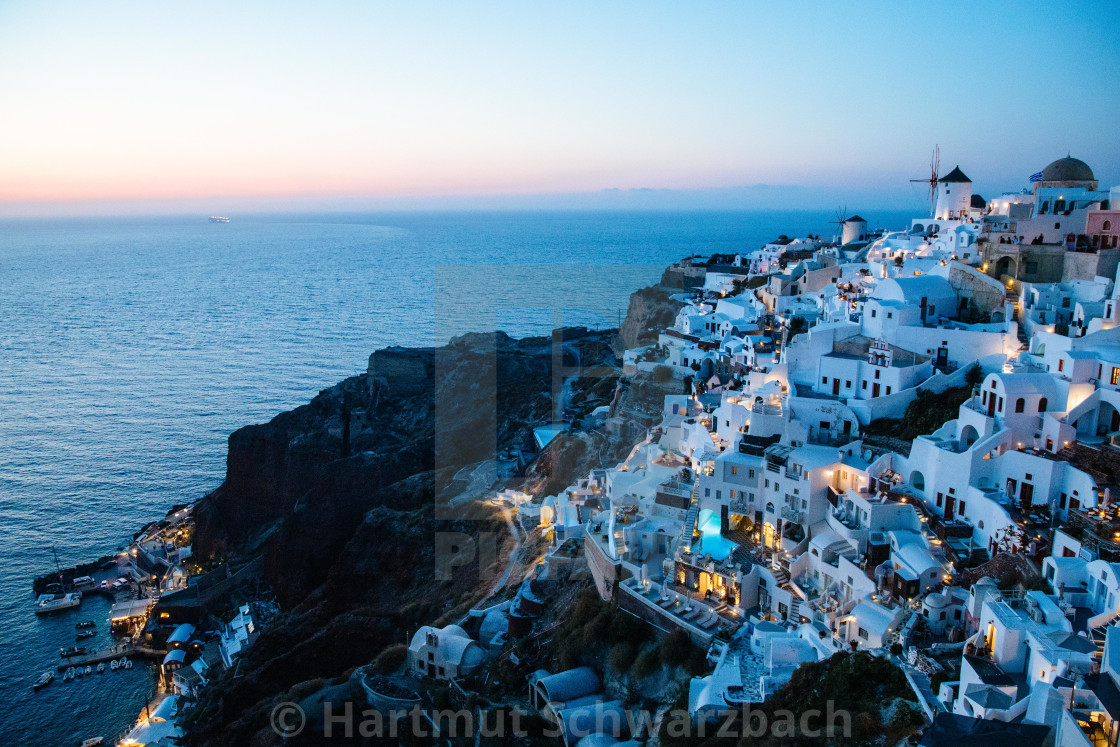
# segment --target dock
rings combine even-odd
[[[162,659],[167,652],[161,649],[133,644],[121,644],[116,646],[86,654],[63,658],[61,663],[57,666],[57,671],[63,672],[72,667],[78,668],[118,659],[122,657]]]

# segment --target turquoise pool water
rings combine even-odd
[[[698,528],[702,534],[698,552],[709,554],[714,560],[721,561],[725,560],[736,547],[735,543],[720,534],[720,518],[715,512],[709,509],[705,509],[700,512],[698,523]]]

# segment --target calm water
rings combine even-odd
[[[0,221],[0,615],[0,744],[71,744],[93,735],[115,736],[129,725],[154,684],[144,667],[30,691],[37,674],[57,663],[58,647],[73,645],[75,620],[105,619],[109,604],[92,597],[76,612],[41,621],[33,613],[30,579],[53,568],[52,545],[65,565],[90,560],[126,543],[143,522],[161,517],[172,504],[196,499],[221,483],[228,433],[305,402],[318,391],[364,369],[370,352],[385,345],[437,344],[462,331],[501,328],[517,336],[546,333],[556,324],[614,327],[632,289],[655,281],[666,264],[693,253],[734,252],[756,247],[779,234],[829,233],[832,215],[808,213],[576,214],[498,214],[494,213],[236,217],[229,225],[184,218]],[[880,225],[900,227],[902,215],[880,216]],[[108,644],[104,631],[91,645]]]

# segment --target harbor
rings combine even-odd
[[[176,736],[179,704],[194,700],[209,681],[230,665],[259,635],[259,620],[270,615],[268,603],[237,604],[234,619],[215,628],[212,610],[228,609],[232,599],[243,600],[239,587],[257,576],[254,564],[235,569],[224,563],[206,569],[190,560],[193,520],[190,506],[176,506],[160,521],[147,523],[133,536],[133,541],[113,555],[69,568],[61,568],[55,556],[55,572],[36,577],[31,585],[37,595],[36,614],[66,645],[60,646],[58,659],[32,683],[33,697],[47,697],[91,678],[103,684],[97,691],[111,693],[123,682],[135,698],[138,682],[128,674],[134,669],[142,671],[146,684],[140,687],[144,703],[128,729],[119,732],[121,720],[114,729],[118,734],[106,744],[145,744],[154,733]]]
[[[63,662],[57,665],[56,670],[63,673],[70,668],[83,668],[122,659],[144,658],[156,660],[160,660],[166,655],[167,651],[152,647],[133,644],[123,644],[86,654],[82,654],[71,657],[63,657]]]
[[[42,627],[59,641],[58,659],[32,683],[28,696],[49,701],[72,697],[62,694],[75,689],[88,696],[134,702],[139,694],[145,704],[134,723],[146,722],[151,700],[172,692],[171,668],[163,661],[174,644],[167,642],[177,625],[152,621],[153,611],[162,598],[187,589],[191,573],[184,567],[190,556],[190,541],[193,525],[189,506],[175,506],[162,521],[145,523],[129,542],[115,553],[69,567],[61,567],[56,550],[51,550],[54,571],[34,577],[31,584],[35,596],[34,611]],[[84,734],[82,738],[112,744],[121,744],[129,732],[120,730],[124,722],[119,719],[111,732],[118,735],[112,739]],[[93,691],[88,688],[95,682],[99,684]],[[80,684],[91,678],[89,685]]]

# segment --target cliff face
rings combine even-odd
[[[671,299],[672,294],[683,292],[679,289],[674,289],[663,286],[655,286],[642,289],[631,294],[627,314],[621,326],[615,348],[618,354],[627,349],[638,347],[656,342],[660,331],[672,325],[678,312],[683,307],[682,303]]]
[[[284,611],[281,622],[268,629],[239,666],[239,675],[209,687],[189,720],[193,740],[208,744],[247,744],[268,737],[268,706],[277,695],[307,679],[338,676],[350,667],[369,662],[387,644],[401,641],[406,631],[456,613],[488,591],[503,569],[512,541],[505,523],[489,508],[472,501],[450,510],[443,502],[464,489],[453,476],[463,467],[531,443],[532,427],[552,417],[556,370],[600,359],[614,333],[566,329],[563,341],[541,338],[514,340],[503,334],[467,335],[435,350],[390,350],[371,356],[370,371],[321,392],[312,402],[265,423],[240,429],[230,436],[226,482],[196,505],[195,556],[201,559],[225,559],[235,563],[262,557],[263,574]],[[443,532],[458,532],[494,550],[453,569],[452,579],[436,579],[436,538]]]

